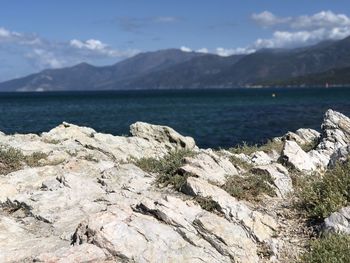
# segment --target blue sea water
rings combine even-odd
[[[61,92],[39,93],[0,93],[0,131],[7,133],[40,133],[51,129],[64,121],[93,128],[97,131],[117,135],[125,135],[129,133],[129,125],[137,121],[141,121],[170,126],[183,134],[194,137],[199,147],[231,147],[244,141],[251,144],[256,143],[262,143],[268,139],[302,127],[314,128],[319,130],[325,110],[331,108],[350,116],[350,88],[300,88],[296,89],[276,88],[267,89],[185,90],[119,91],[93,92]]]

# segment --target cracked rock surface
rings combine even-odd
[[[309,174],[315,171],[324,170],[337,159],[345,158],[350,142],[350,120],[342,114],[329,110],[325,115],[321,133],[310,129],[301,129],[276,139],[284,142],[282,153],[258,151],[251,154],[233,154],[227,151],[215,151],[211,149],[199,149],[192,138],[183,136],[171,128],[139,122],[131,125],[131,137],[116,136],[99,133],[90,128],[64,123],[44,134],[8,135],[0,133],[0,149],[15,148],[25,156],[39,152],[47,155],[35,166],[24,165],[8,173],[0,173],[0,262],[211,262],[286,262],[285,249],[293,250],[294,241],[287,236],[289,219],[282,215],[289,196],[293,194],[293,186],[290,174],[290,168]],[[242,177],[248,168],[231,161],[232,155],[250,167],[249,172],[256,176],[269,175],[276,196],[265,196],[264,204],[237,199],[223,189],[228,178]],[[184,177],[180,189],[160,185],[157,180],[159,174],[142,170],[134,163],[141,158],[160,159],[172,151],[189,150],[195,152],[194,156],[184,158],[177,172]],[[327,218],[325,225],[326,231],[341,231],[349,233],[349,209],[345,208]],[[315,141],[319,142],[311,151],[305,152],[301,146]],[[215,205],[215,209],[206,208],[199,200],[208,200]]]

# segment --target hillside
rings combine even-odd
[[[307,85],[317,85],[326,79],[338,84],[349,83],[346,74],[346,68],[350,67],[350,37],[337,41],[328,41],[307,47],[292,49],[264,49],[248,55],[235,55],[227,57],[221,57],[217,55],[192,52],[183,52],[179,50],[173,49],[142,53],[111,66],[97,67],[84,63],[68,68],[46,70],[26,77],[0,83],[0,91],[49,91],[72,90],[115,90],[138,89],[174,89],[197,88],[226,88],[269,83],[287,83],[286,80],[296,84],[305,81]]]

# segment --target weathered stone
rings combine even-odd
[[[350,206],[342,208],[338,211],[333,213],[328,217],[325,219],[324,224],[324,231],[326,232],[339,233],[346,234],[350,235]]]
[[[65,247],[51,253],[44,253],[35,258],[34,262],[52,263],[50,262],[65,263],[88,262],[101,262],[107,259],[107,258],[103,250],[91,244],[81,244],[83,245],[78,245],[70,247]]]
[[[292,192],[293,190],[292,180],[289,175],[288,170],[280,164],[276,163],[273,164],[260,166],[255,167],[252,171],[252,172],[260,174],[263,173],[270,175],[273,181],[276,188],[276,194],[279,196],[284,198],[288,196],[288,194]]]
[[[222,211],[227,219],[234,222],[240,222],[247,231],[247,234],[253,236],[259,241],[263,241],[269,239],[273,234],[275,229],[277,229],[277,224],[271,216],[262,214],[256,211],[253,211],[247,206],[242,202],[237,200],[219,187],[212,185],[205,181],[199,178],[189,177],[183,190],[186,193],[195,196],[199,196],[207,198],[211,198],[220,205]]]
[[[316,167],[309,155],[303,151],[299,145],[294,141],[286,141],[282,152],[282,158],[283,162],[287,164],[300,171],[307,172],[315,171]]]
[[[141,122],[136,122],[130,126],[130,131],[132,135],[138,137],[151,141],[156,141],[163,144],[171,149],[175,148],[176,149],[187,149],[191,150],[191,149],[195,148],[195,142],[193,138],[183,136],[178,133],[173,129],[167,126],[152,125],[147,123]]]
[[[238,174],[238,172],[234,165],[226,158],[219,156],[212,151],[203,151],[194,157],[186,157],[184,161],[185,165],[179,169],[185,172],[191,174],[204,179],[210,181],[214,182],[218,184],[224,184],[227,176],[233,176]]]

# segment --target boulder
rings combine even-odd
[[[227,176],[233,176],[238,175],[238,172],[234,165],[225,157],[221,157],[210,150],[201,151],[201,152],[193,157],[186,157],[184,160],[184,165],[179,169],[183,172],[191,174],[198,177],[221,185],[225,183]]]
[[[281,156],[283,163],[289,165],[298,170],[302,172],[311,172],[317,169],[311,158],[307,153],[303,151],[299,145],[294,141],[286,141]]]
[[[262,242],[271,238],[278,225],[274,219],[271,216],[257,212],[252,210],[246,205],[242,201],[238,201],[224,190],[205,181],[199,178],[189,177],[186,182],[186,184],[182,190],[187,194],[206,198],[210,198],[218,204],[221,208],[221,210],[229,221],[235,222],[239,222],[247,232],[247,235],[254,237],[258,241]]]
[[[277,189],[275,191],[278,197],[286,198],[293,190],[292,180],[289,175],[288,170],[280,164],[279,163],[275,163],[273,164],[265,165],[254,167],[251,172],[258,174],[255,176],[259,176],[259,174],[264,173],[270,175],[274,183],[274,187]]]
[[[170,149],[187,149],[191,150],[191,149],[195,148],[195,140],[191,137],[182,136],[173,129],[167,126],[162,126],[149,124],[144,122],[136,122],[130,126],[130,131],[133,136],[145,139],[149,141],[155,141],[163,144]]]
[[[325,219],[324,224],[324,232],[331,233],[337,233],[346,234],[350,235],[350,206],[348,206],[343,208],[338,211],[333,213],[328,217]]]

